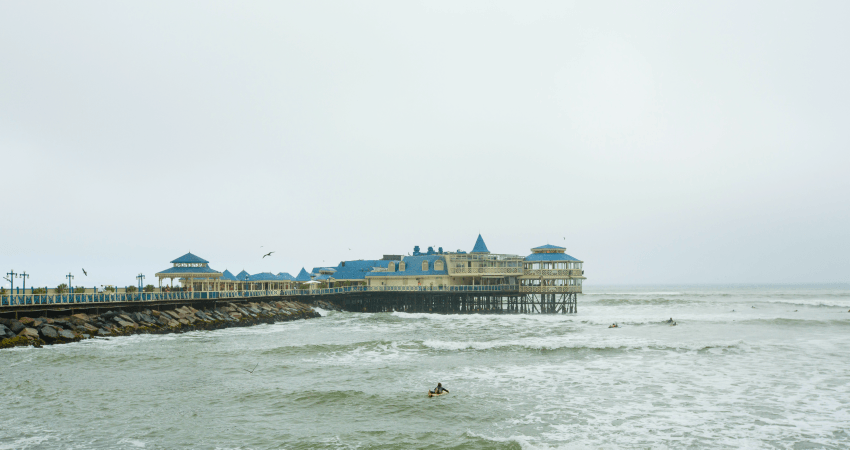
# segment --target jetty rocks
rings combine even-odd
[[[320,317],[319,313],[303,303],[288,301],[269,302],[229,303],[212,308],[198,310],[188,305],[169,310],[144,309],[137,312],[111,311],[95,315],[81,313],[52,319],[47,317],[11,319],[0,318],[0,349],[21,346],[38,346],[66,343],[97,337],[124,336],[134,334],[159,334],[238,327]]]

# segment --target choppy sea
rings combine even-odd
[[[586,285],[575,315],[461,315],[322,312],[323,318],[226,330],[96,339],[66,345],[0,350],[0,449],[371,449],[737,448],[837,449],[850,447],[850,285],[784,286],[711,286],[597,287]],[[440,382],[452,392],[447,396],[428,398],[425,393]]]

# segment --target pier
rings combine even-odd
[[[341,261],[336,267],[318,267],[309,272],[305,268],[295,277],[283,272],[276,274],[268,272],[252,275],[243,271],[236,275],[227,270],[219,272],[210,268],[208,261],[189,253],[172,261],[173,266],[157,273],[159,287],[118,292],[50,292],[46,289],[0,293],[0,316],[25,311],[93,309],[117,307],[157,307],[161,305],[217,304],[223,302],[266,301],[296,301],[311,304],[321,301],[329,301],[345,310],[355,312],[427,312],[453,314],[478,313],[507,314],[574,314],[578,312],[577,297],[581,292],[584,277],[583,262],[565,253],[565,248],[552,245],[536,246],[528,256],[491,254],[480,234],[471,252],[447,252],[429,247],[425,253],[416,245],[411,256],[386,255],[380,260]],[[173,288],[175,278],[182,286]]]

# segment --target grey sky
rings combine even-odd
[[[528,254],[531,247],[547,243],[566,245],[568,253],[584,261],[589,283],[847,282],[849,243],[848,121],[850,117],[849,2],[250,2],[4,2],[0,3],[0,177],[3,199],[0,227],[0,269],[31,272],[28,284],[56,286],[72,270],[77,285],[132,284],[140,271],[155,285],[153,274],[189,250],[211,261],[216,270],[284,271],[411,251],[414,245],[470,250],[480,230],[492,252]]]

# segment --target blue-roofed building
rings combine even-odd
[[[365,284],[367,274],[377,270],[385,270],[392,260],[353,260],[351,261],[342,261],[335,269],[333,276],[334,281],[339,282],[346,282],[346,284]]]
[[[298,275],[295,277],[295,281],[299,282],[300,283],[304,283],[312,280],[312,278],[310,274],[304,269],[306,268],[302,268]]]
[[[584,279],[583,262],[565,253],[566,248],[548,244],[530,249],[532,253],[524,258],[523,269],[523,275],[520,280],[522,286],[521,291],[535,293],[580,293],[582,284]]]
[[[174,279],[178,279],[184,289],[195,291],[205,291],[218,290],[222,273],[215,270],[209,267],[209,262],[195,255],[190,252],[172,261],[173,266],[157,273],[155,275],[159,280],[159,287],[162,288],[162,281],[166,279],[170,280],[172,289]]]
[[[434,287],[447,286],[451,284],[446,267],[447,267],[445,256],[436,254],[428,255],[419,254],[414,256],[405,256],[399,261],[387,261],[386,268],[378,268],[365,274],[368,286],[423,286]]]

